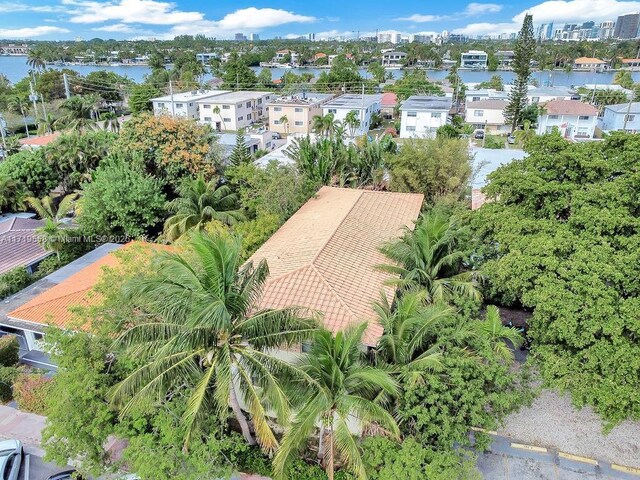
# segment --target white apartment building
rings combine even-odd
[[[220,90],[210,91],[199,90],[195,91],[180,93],[176,93],[172,95],[168,95],[151,99],[153,106],[154,116],[167,115],[192,119],[199,119],[198,101],[229,93],[229,91]]]
[[[484,99],[482,100],[468,102],[466,106],[465,117],[465,122],[471,124],[476,129],[482,129],[488,132],[502,134],[510,132],[510,126],[505,125],[504,110],[508,104],[508,101],[503,99]]]
[[[538,117],[538,121],[537,134],[541,135],[546,133],[550,133],[557,128],[563,137],[571,140],[580,139],[589,139],[593,138],[598,119],[598,110],[594,107],[586,103],[576,100],[553,100],[546,103],[544,106],[543,114]]]
[[[401,114],[401,121],[400,138],[435,138],[437,129],[449,122],[449,115],[452,105],[452,101],[451,97],[430,96],[423,96],[415,95],[410,97],[402,103],[400,108]]]
[[[488,55],[486,52],[477,50],[471,50],[461,54],[461,59],[460,68],[467,69],[487,69],[488,63]]]
[[[323,104],[322,107],[323,115],[331,114],[334,115],[334,119],[343,122],[350,111],[356,111],[360,124],[354,131],[354,136],[364,135],[368,132],[371,124],[371,116],[375,113],[379,113],[381,109],[382,94],[346,94],[333,99]]]
[[[527,95],[528,102],[532,104],[545,103],[552,100],[579,100],[580,96],[572,89],[568,87],[557,86],[555,87],[529,87]]]
[[[405,52],[397,51],[390,51],[382,54],[382,60],[381,64],[384,66],[400,66],[404,63],[402,62],[407,58],[407,54]]]
[[[640,133],[640,102],[634,102],[629,105],[629,103],[605,106],[600,126],[603,131],[625,131],[633,133]]]
[[[199,112],[199,119],[200,123],[211,125],[214,130],[219,131],[235,131],[249,126],[257,121],[264,119],[267,115],[266,105],[276,96],[271,92],[249,91],[239,91],[235,92],[229,92],[210,98],[205,98],[197,101]]]
[[[508,99],[508,93],[505,91],[501,91],[493,89],[480,89],[478,90],[467,90],[465,94],[465,103],[467,104],[470,102],[476,102],[481,100],[496,99],[504,100]]]

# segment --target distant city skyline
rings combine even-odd
[[[272,38],[343,39],[367,36],[372,37],[381,32],[399,33],[403,35],[437,35],[443,32],[472,37],[503,34],[507,38],[518,30],[526,13],[533,14],[535,26],[572,24],[581,25],[586,22],[599,23],[616,20],[618,16],[640,11],[640,1],[614,0],[559,0],[537,1],[524,0],[479,2],[452,0],[448,2],[418,2],[406,0],[391,2],[367,2],[363,0],[311,0],[297,3],[290,0],[273,1],[208,2],[204,0],[177,0],[173,2],[157,0],[25,0],[11,3],[0,0],[0,39],[26,39],[63,40],[101,38],[127,39],[146,38],[169,39],[179,35],[202,35],[222,39],[267,39]]]

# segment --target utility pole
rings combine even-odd
[[[66,73],[63,73],[63,77],[65,92],[66,99],[70,99],[71,95],[70,89],[69,87],[68,78]]]
[[[624,120],[623,128],[623,132],[627,130],[626,129],[633,101],[633,92],[630,97],[630,100],[628,104],[627,109]]]
[[[174,95],[173,91],[172,80],[169,80],[169,84],[171,101],[171,107],[172,117],[176,118],[175,117],[175,112]]]
[[[2,141],[3,149],[3,159],[6,158],[6,153],[7,149],[6,142],[5,134],[6,122],[3,117],[1,113],[0,114],[0,133]]]

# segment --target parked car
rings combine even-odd
[[[24,454],[22,443],[17,440],[7,440],[3,441],[0,441],[0,480],[18,480]]]
[[[84,477],[80,476],[75,469],[71,469],[59,472],[48,477],[47,480],[83,480]]]
[[[507,138],[508,145],[509,144],[515,144],[516,140],[516,137],[514,135],[510,134]]]
[[[474,138],[477,139],[483,139],[485,135],[485,134],[484,130],[476,130],[474,134]]]
[[[281,139],[281,135],[277,132],[273,132],[271,136],[272,136],[272,139]]]

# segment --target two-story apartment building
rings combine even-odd
[[[389,51],[382,54],[382,59],[381,64],[386,67],[398,67],[402,65],[407,56],[406,52],[396,51]]]
[[[534,87],[528,89],[527,97],[529,104],[542,104],[552,100],[579,100],[580,98],[576,91],[569,87],[559,86],[553,87]]]
[[[466,106],[465,119],[467,123],[472,124],[475,129],[482,129],[488,132],[502,134],[510,132],[510,126],[505,124],[504,111],[509,101],[502,99],[484,99],[482,100],[468,102]]]
[[[625,131],[635,133],[640,132],[640,102],[634,102],[630,104],[626,103],[622,104],[604,106],[603,115],[600,121],[600,127],[604,132],[615,131]]]
[[[255,122],[264,119],[267,115],[266,105],[276,96],[271,92],[249,91],[238,91],[215,96],[215,97],[202,99],[197,102],[199,109],[199,121],[204,124],[209,124],[217,131],[235,131],[249,126]]]
[[[562,136],[570,140],[581,139],[589,139],[593,138],[598,119],[598,110],[593,106],[583,102],[575,100],[553,100],[544,104],[543,112],[538,118],[537,134],[551,133],[554,129],[558,129]]]
[[[180,93],[176,93],[172,95],[168,95],[151,99],[153,110],[155,116],[167,115],[192,119],[199,119],[198,101],[229,93],[229,91],[219,90],[195,91]]]
[[[371,118],[374,113],[379,113],[381,109],[382,94],[346,94],[333,99],[323,104],[322,107],[323,115],[332,114],[335,120],[344,122],[347,115],[352,111],[356,112],[360,124],[354,129],[353,136],[365,135],[369,130],[371,123]]]
[[[319,115],[323,115],[322,106],[323,104],[333,98],[333,94],[324,94],[312,92],[302,92],[293,95],[277,98],[267,104],[269,123],[269,130],[283,134],[307,134],[311,133],[313,117]]]
[[[488,63],[488,55],[486,52],[477,50],[471,50],[461,54],[461,59],[460,68],[465,69],[487,69]]]
[[[470,102],[476,102],[481,100],[496,99],[504,100],[508,99],[508,92],[492,89],[480,89],[478,90],[467,90],[465,94],[465,103],[467,104]]]
[[[511,70],[515,55],[514,51],[510,50],[500,50],[495,52],[495,56],[498,63],[498,68],[504,70]]]
[[[448,123],[449,119],[449,115],[452,105],[452,100],[450,97],[430,96],[423,96],[415,95],[410,97],[402,103],[400,108],[401,114],[401,121],[400,138],[434,138],[438,128]]]

